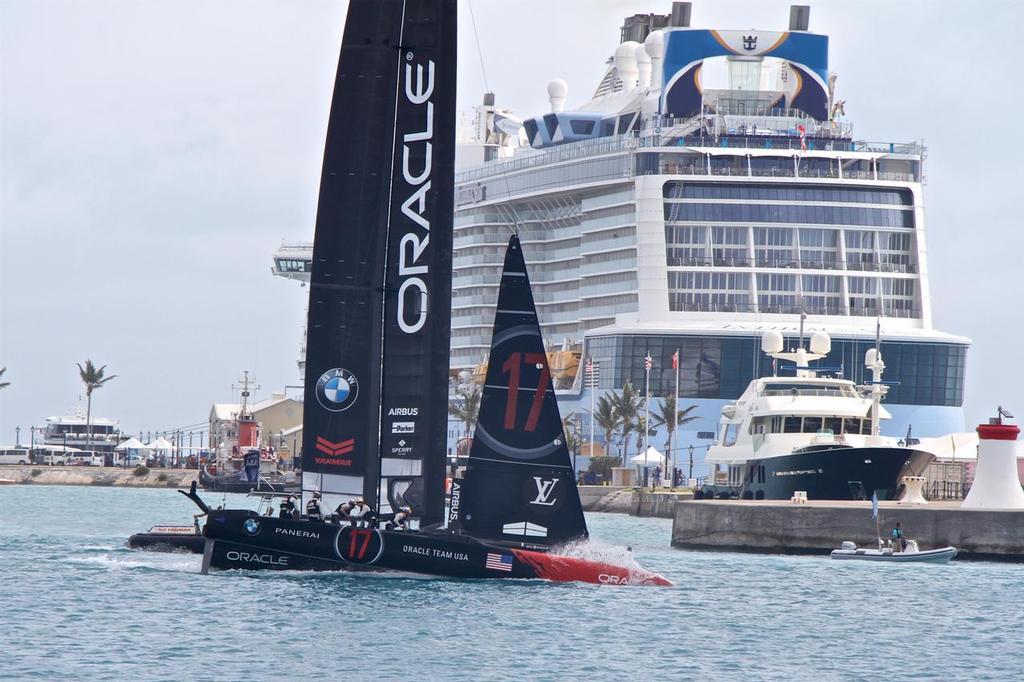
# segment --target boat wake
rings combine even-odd
[[[586,539],[568,543],[552,549],[552,553],[590,561],[603,563],[639,572],[644,570],[636,560],[632,552],[627,548],[619,545],[615,545],[592,539]]]
[[[76,557],[69,559],[70,563],[107,568],[109,570],[147,570],[194,573],[199,571],[201,563],[201,557],[196,555],[176,553],[148,553],[142,554],[134,553],[122,555],[112,553],[92,556]]]

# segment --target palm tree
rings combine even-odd
[[[639,391],[633,387],[631,382],[627,380],[620,394],[613,396],[614,409],[619,421],[622,431],[624,445],[623,456],[623,466],[625,461],[625,456],[629,449],[629,444],[632,433],[640,428],[640,416],[644,400]],[[638,438],[638,448],[640,442]]]
[[[591,416],[594,421],[596,426],[602,430],[604,436],[605,450],[605,455],[610,454],[610,448],[614,431],[619,425],[619,418],[615,410],[614,399],[614,394],[606,394],[597,399],[594,410]]]
[[[88,441],[91,447],[92,441],[91,418],[91,396],[94,389],[102,387],[107,382],[117,377],[114,375],[104,377],[105,365],[97,369],[89,359],[87,359],[84,367],[78,362],[78,368],[80,373],[80,377],[86,389],[87,401],[87,433]]]
[[[456,399],[449,402],[448,409],[449,414],[462,421],[465,427],[465,435],[468,437],[472,428],[477,422],[482,392],[479,384],[471,383],[460,385],[456,390]]]
[[[4,388],[10,385],[10,382],[0,381],[0,389]],[[1,379],[6,370],[6,367],[2,368],[0,368],[0,377]]]
[[[678,415],[675,414],[676,404],[676,395],[670,394],[660,401],[658,409],[652,416],[652,421],[655,426],[666,426],[668,436],[666,441],[667,453],[672,459],[675,433],[678,425],[689,423],[700,419],[691,413],[698,408],[696,404],[679,410]]]

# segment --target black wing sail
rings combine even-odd
[[[408,394],[397,393],[390,404],[412,410],[431,399],[425,386],[443,373],[442,391],[446,391],[449,321],[451,222],[451,203],[454,103],[455,0],[351,0],[345,25],[327,133],[315,233],[307,332],[303,450],[303,502],[319,490],[328,509],[350,496],[377,499],[383,431],[382,405],[393,384],[383,370],[388,362],[411,362],[407,345],[396,340],[386,354],[387,337],[395,324],[398,294],[403,294],[410,321],[428,305],[431,314],[416,338],[419,375],[404,378],[413,387]],[[413,452],[422,464],[401,469],[409,486],[425,474],[439,480],[426,497],[437,508],[443,498],[444,437],[447,418],[427,413],[422,435],[441,433],[433,458],[427,457],[425,443]],[[430,229],[415,233],[411,260],[402,261],[402,249],[409,253],[410,213],[429,223]],[[417,283],[402,286],[411,271],[434,299],[423,305]],[[404,182],[403,173],[414,180],[410,195],[392,179]],[[426,158],[434,153],[428,186]],[[443,372],[433,365],[443,355]],[[432,128],[433,139],[421,137]]]
[[[459,492],[458,511],[451,526],[475,537],[495,540],[553,544],[588,535],[550,374],[520,242],[514,235],[508,245],[501,279],[487,373],[478,418],[464,481]]]
[[[442,522],[444,514],[444,483],[446,456],[448,375],[450,355],[451,285],[454,178],[456,63],[456,0],[406,0],[403,21],[402,46],[397,52],[399,75],[390,204],[384,333],[384,363],[380,442],[380,479],[378,507],[384,513],[408,504],[424,525]]]

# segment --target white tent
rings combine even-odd
[[[630,461],[639,466],[662,466],[665,462],[665,457],[652,446],[649,446],[645,452],[632,458]]]
[[[150,448],[144,444],[139,440],[134,437],[132,437],[113,448],[117,451],[141,450],[146,449]]]
[[[161,436],[147,444],[145,447],[155,451],[172,451],[176,450],[175,446],[172,443]]]

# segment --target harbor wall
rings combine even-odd
[[[102,467],[27,465],[0,466],[0,480],[7,479],[15,484],[109,486],[175,488],[188,488],[198,475],[196,470],[166,469],[150,469],[148,474],[136,476],[133,469]]]
[[[666,491],[634,490],[630,515],[643,517],[674,518],[677,501],[693,500],[693,493],[689,490],[672,492]]]
[[[744,551],[770,553],[803,553],[826,554],[846,539],[866,547],[877,547],[876,531],[868,503],[820,503],[794,504],[786,502],[714,501],[680,501],[675,507],[672,535],[672,546],[687,549]],[[906,537],[918,540],[922,550],[954,545],[965,558],[995,559],[1024,561],[1024,511],[970,510],[961,509],[958,503],[934,503],[928,506],[910,507],[887,506],[880,509],[880,523],[883,538],[888,536],[896,522],[902,522]]]
[[[690,490],[672,492],[667,490],[654,492],[623,486],[579,486],[581,502],[585,511],[621,513],[644,517],[673,518],[675,504],[677,500],[688,500],[694,498]]]

